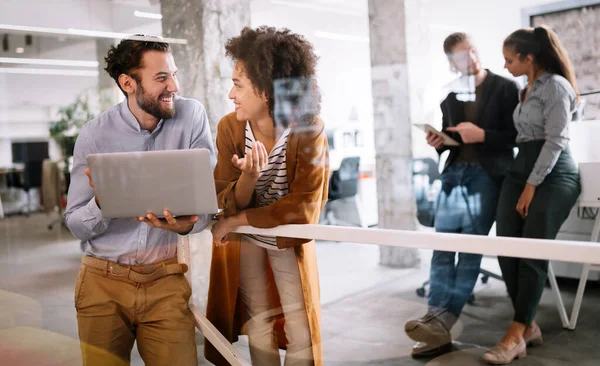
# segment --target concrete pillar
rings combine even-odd
[[[243,27],[250,25],[250,0],[161,0],[163,37],[188,39],[187,45],[172,45],[175,62],[179,69],[180,95],[197,99],[206,107],[214,139],[217,121],[227,113],[233,111],[233,105],[228,101],[227,96],[231,83],[231,66],[225,58],[224,46],[228,38],[238,35]]]
[[[171,44],[175,62],[178,68],[178,79],[180,83],[180,95],[199,100],[206,108],[214,140],[216,133],[216,126],[220,118],[233,110],[233,104],[226,98],[231,85],[231,66],[225,57],[224,45],[229,38],[240,34],[242,27],[250,25],[250,9],[249,0],[161,0],[163,37],[187,39],[187,45]],[[200,233],[189,237],[192,257],[192,272],[193,302],[205,313],[209,278],[210,262],[212,250],[212,240],[203,240],[206,233]]]
[[[111,46],[115,44],[114,39],[96,39],[96,58],[98,61],[98,94],[99,110],[103,111],[113,106],[120,101],[123,95],[115,82],[104,69],[106,66],[105,59]]]
[[[416,207],[412,183],[412,165],[411,109],[408,67],[406,14],[405,0],[369,0],[370,35],[372,88],[374,116],[374,126],[379,227],[391,229],[416,230]],[[386,266],[404,268],[417,266],[420,261],[418,251],[414,249],[384,246],[380,247],[380,263]]]

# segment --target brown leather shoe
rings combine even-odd
[[[526,347],[526,343],[522,340],[516,347],[510,348],[501,343],[496,344],[493,348],[486,352],[483,357],[483,360],[489,364],[498,365],[510,364],[513,360],[525,358],[527,355]]]
[[[536,324],[528,328],[527,329],[524,335],[524,340],[526,344],[526,346],[539,346],[543,344],[543,340],[541,331],[540,327]]]
[[[429,344],[435,344],[440,345],[447,344],[452,342],[450,330],[437,314],[429,313],[421,318],[407,321],[405,324],[405,332],[409,338],[417,342],[421,342]]]

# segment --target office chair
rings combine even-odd
[[[434,227],[436,198],[431,198],[429,194],[435,181],[441,179],[441,175],[438,169],[438,164],[431,158],[413,159],[413,181],[415,192],[415,196],[417,203],[417,217],[420,224],[427,227]],[[481,278],[482,283],[486,284],[490,277],[502,281],[503,281],[501,276],[480,267],[479,273],[483,276]],[[416,291],[417,296],[422,297],[426,297],[426,287],[431,282],[427,279]],[[472,293],[467,303],[474,304],[475,298]],[[425,175],[428,179],[424,179]]]
[[[433,227],[435,214],[436,202],[435,197],[431,197],[434,182],[440,179],[440,174],[438,170],[438,164],[431,158],[423,158],[421,159],[413,159],[412,170],[413,168],[413,184],[416,198],[417,212],[417,218],[420,224],[427,227]]]
[[[27,201],[25,209],[22,209],[21,212],[28,216],[29,216],[31,209],[31,196],[30,192],[32,188],[37,188],[41,187],[41,178],[42,162],[34,161],[24,162],[24,169],[23,173],[19,175],[15,175],[13,184],[15,188],[19,188],[26,192],[27,196]]]
[[[331,176],[330,181],[328,197],[331,201],[343,198],[356,196],[358,189],[358,183],[359,171],[360,157],[347,157],[342,160],[339,169],[333,172]]]
[[[331,174],[329,182],[328,201],[323,211],[323,215],[328,224],[335,224],[338,220],[334,217],[331,205],[334,201],[340,200],[348,198],[353,198],[354,207],[355,207],[359,222],[359,226],[363,226],[360,208],[359,208],[355,198],[358,192],[358,181],[359,175],[360,157],[346,157],[341,161],[340,168]]]

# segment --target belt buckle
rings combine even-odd
[[[115,276],[123,276],[122,271],[123,268],[121,266],[114,264],[110,264],[109,267],[109,273]]]

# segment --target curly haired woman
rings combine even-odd
[[[230,39],[225,46],[227,56],[235,62],[232,88],[228,96],[235,103],[235,111],[219,120],[217,136],[218,159],[214,174],[220,207],[225,214],[212,228],[214,240],[207,311],[207,317],[229,341],[235,342],[243,329],[248,334],[252,364],[264,366],[280,365],[279,347],[286,349],[285,365],[322,365],[320,331],[320,306],[317,267],[314,241],[301,239],[255,235],[241,235],[230,232],[237,226],[248,225],[259,228],[271,228],[286,224],[316,224],[327,198],[329,170],[327,141],[322,120],[318,118],[320,97],[314,78],[317,58],[311,44],[302,37],[289,31],[264,26],[256,29],[244,28],[239,36]],[[274,86],[308,85],[305,97],[291,96],[298,88],[276,95]],[[228,364],[207,341],[205,351],[207,359],[218,365]],[[292,118],[291,114],[302,114],[301,118]]]

